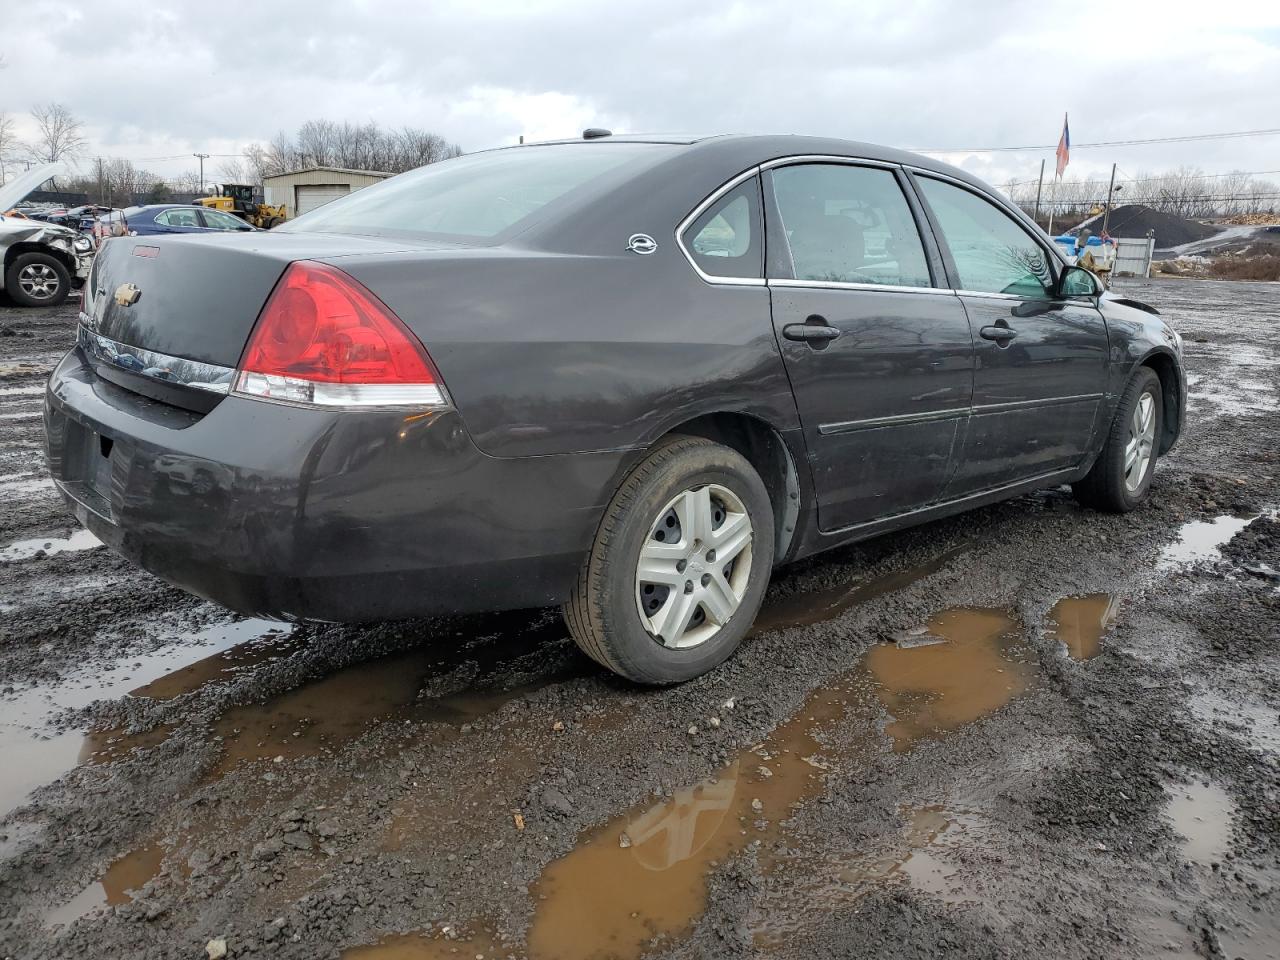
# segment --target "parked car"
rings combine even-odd
[[[0,215],[0,256],[2,263],[4,288],[12,302],[20,306],[55,306],[63,302],[74,288],[82,284],[89,271],[94,249],[92,241],[73,229],[30,217],[34,215],[14,216]],[[46,164],[24,173],[0,188],[0,211],[11,210],[40,185],[63,171],[61,164]]]
[[[141,236],[167,234],[222,232],[249,232],[257,229],[238,217],[196,205],[178,204],[155,204],[127,208],[120,211],[113,211],[100,218],[93,234],[101,239],[124,235]]]
[[[702,674],[730,656],[752,624],[774,566],[1050,485],[1071,483],[1079,500],[1104,510],[1130,511],[1147,499],[1157,456],[1171,449],[1182,427],[1186,389],[1179,337],[1151,306],[1103,292],[1093,274],[1067,264],[1048,237],[997,192],[965,172],[921,156],[866,144],[797,137],[721,137],[686,140],[602,137],[473,153],[384,181],[264,233],[110,241],[99,255],[85,299],[77,343],[51,376],[45,410],[50,470],[73,513],[111,547],[169,581],[242,612],[295,620],[350,621],[561,604],[572,636],[599,663],[640,683],[670,683]],[[200,508],[151,478],[183,471],[182,463],[209,468]]]
[[[94,204],[73,207],[68,209],[60,208],[44,212],[39,218],[49,222],[79,230],[91,229],[95,221],[99,216],[111,212],[112,208]]]

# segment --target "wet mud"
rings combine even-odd
[[[0,957],[199,957],[224,940],[230,958],[707,957],[1280,957],[1280,567],[1280,425],[1270,407],[1280,392],[1279,312],[1273,286],[1168,281],[1125,288],[1173,315],[1186,337],[1193,418],[1179,447],[1159,464],[1151,504],[1124,517],[1084,510],[1058,488],[841,550],[779,570],[754,630],[737,657],[709,676],[673,689],[641,690],[607,676],[575,652],[556,610],[359,627],[299,627],[236,619],[136,571],[80,533],[38,468],[41,381],[69,341],[74,313],[1,310],[0,433]]]

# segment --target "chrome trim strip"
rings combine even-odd
[[[912,164],[903,164],[904,168],[912,173],[927,176],[946,181],[973,191],[978,191],[986,193],[985,189],[979,188],[972,183],[938,171]]]
[[[77,337],[78,345],[88,358],[134,375],[148,377],[157,381],[223,395],[230,391],[235,372],[233,368],[195,361],[121,343],[91,331],[85,324],[87,316],[81,313]]]
[[[739,278],[714,276],[703,271],[683,242],[683,234],[705,211],[725,194],[747,180],[759,174],[760,168],[758,164],[739,174],[718,188],[700,203],[693,210],[675,229],[675,243],[697,275],[707,283],[718,285],[739,286],[764,286],[766,282],[764,278]]]
[[[836,281],[821,281],[769,278],[768,285],[779,287],[829,289],[839,289],[901,293],[921,293],[950,295],[957,292],[948,288],[928,286],[912,286]]]
[[[819,435],[827,436],[883,427],[956,419],[968,416],[992,415],[1037,408],[1100,400],[1105,396],[1101,393],[1065,396],[943,409],[859,420],[819,424],[818,431]]]
[[[817,154],[819,155],[797,155],[779,158],[768,161],[760,165],[760,169],[770,169],[791,164],[820,162],[829,163],[839,163],[863,166],[872,166],[884,169],[894,169],[900,166],[896,163],[868,158]]]
[[[862,420],[838,422],[818,425],[818,434],[827,436],[883,427],[963,418],[970,414],[970,407],[964,406],[950,409],[933,410],[928,412],[896,415]]]
[[[912,174],[928,177],[948,182],[978,195],[1000,207],[1011,214],[1015,211],[1029,221],[1029,217],[1013,204],[993,189],[985,185],[980,187],[964,180],[936,171],[906,163],[903,167]],[[1064,255],[1044,230],[1040,230],[1041,237],[1029,233],[1035,243],[1062,267],[1068,265]],[[1020,221],[1015,217],[1011,217],[1026,231],[1027,223]],[[918,198],[928,207],[926,199],[922,196]],[[1047,246],[1042,240],[1050,241]]]
[[[963,296],[1004,300],[1019,301],[1033,301],[1049,303],[1057,302],[1051,299],[1045,299],[1026,297],[1018,295],[994,292],[974,291],[962,289],[952,289],[951,292],[958,296]]]
[[[1100,400],[1104,397],[1102,393],[1086,394],[1065,396],[991,404],[978,405],[972,408],[973,415],[978,416],[1075,403]]]

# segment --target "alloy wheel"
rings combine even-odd
[[[1125,450],[1124,471],[1126,489],[1131,493],[1137,491],[1145,476],[1153,453],[1155,434],[1155,400],[1151,393],[1143,392],[1140,397],[1131,418]]]
[[[712,639],[735,614],[747,590],[751,573],[753,528],[742,499],[720,484],[710,484],[680,492],[660,511],[639,553],[636,575],[636,599],[642,623],[651,636],[664,647],[686,649]]]
[[[49,265],[42,263],[32,263],[26,265],[19,271],[17,279],[19,286],[28,297],[37,300],[46,300],[51,299],[57,294],[60,285],[57,273]]]

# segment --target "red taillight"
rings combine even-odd
[[[421,343],[381,301],[351,276],[329,265],[299,260],[288,267],[265,304],[244,353],[236,383],[237,392],[257,397],[333,406],[438,406],[447,403],[440,379]]]

